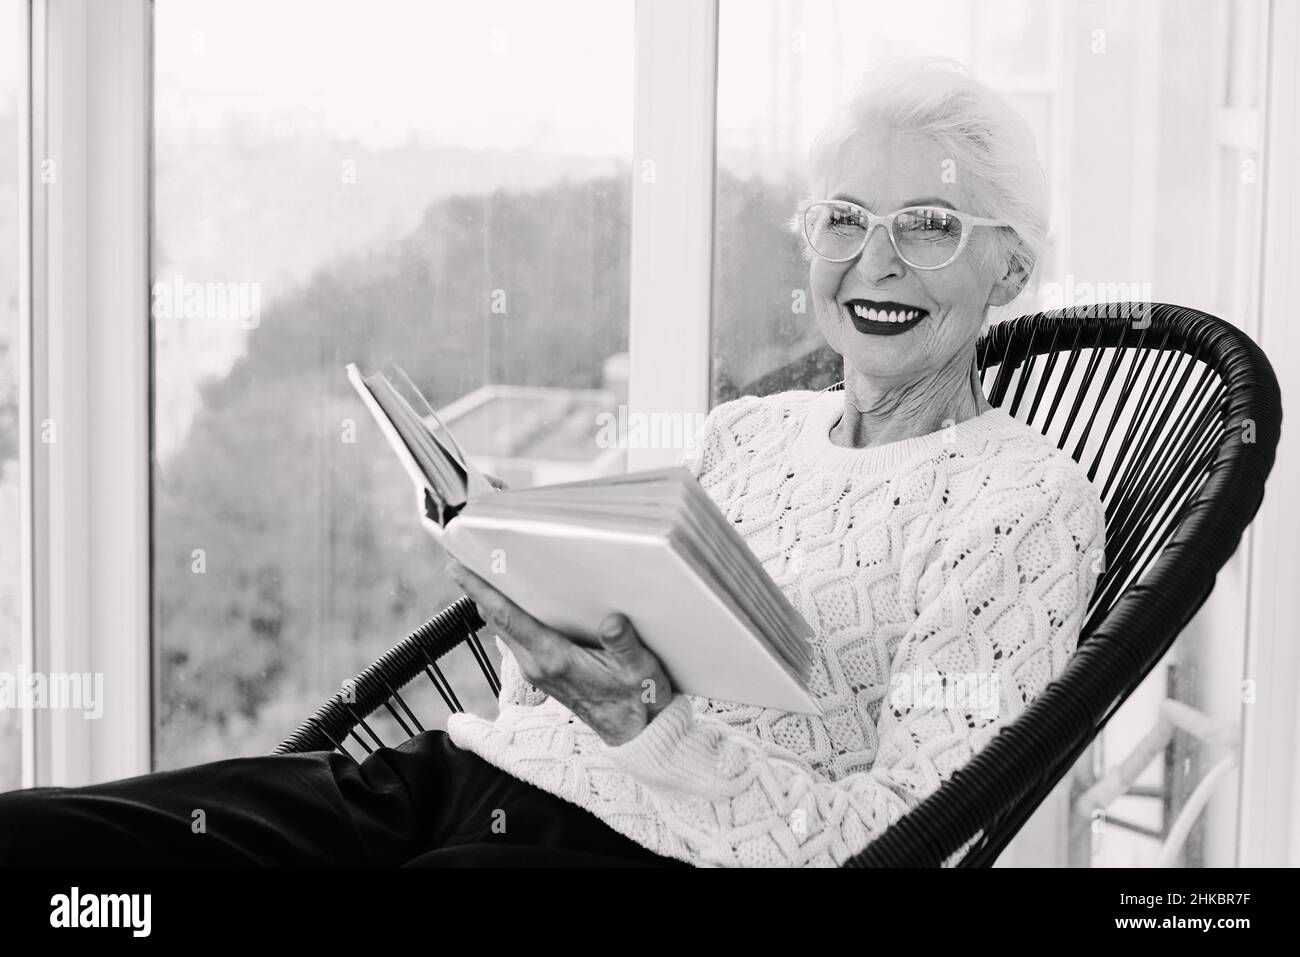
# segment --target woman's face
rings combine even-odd
[[[916,270],[899,259],[884,228],[875,228],[859,258],[838,264],[815,258],[810,265],[810,284],[818,323],[827,342],[847,360],[846,376],[854,370],[882,388],[924,380],[949,364],[977,338],[988,306],[1009,302],[1019,287],[1009,288],[983,254],[991,240],[990,228],[979,227],[955,261],[938,270]],[[978,215],[987,215],[986,210],[973,208],[959,169],[945,176],[952,163],[936,141],[926,136],[876,127],[856,134],[842,147],[829,172],[827,199],[846,199],[883,216],[905,206],[923,204],[944,205]],[[926,310],[919,322],[897,334],[884,334],[858,317],[855,306]]]

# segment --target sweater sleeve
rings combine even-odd
[[[498,699],[498,705],[531,706],[538,705],[549,699],[547,693],[528,682],[523,675],[517,660],[508,646],[499,637],[494,635],[495,645],[501,657],[501,689]]]
[[[887,692],[875,724],[879,746],[872,768],[832,780],[791,750],[737,730],[712,715],[696,714],[691,698],[678,694],[634,740],[607,750],[613,763],[642,783],[671,831],[704,862],[732,866],[839,866],[930,794],[1060,673],[1078,638],[1104,546],[1104,513],[1091,483],[1071,477],[1062,487],[1016,490],[999,508],[985,509],[940,548],[917,616],[894,648]],[[968,694],[963,699],[931,691],[972,673],[985,678],[984,689],[996,689],[995,699]]]

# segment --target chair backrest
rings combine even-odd
[[[1281,398],[1270,363],[1255,343],[1232,325],[1196,310],[1160,303],[1114,303],[1037,313],[996,325],[977,344],[977,363],[988,400],[1052,438],[1086,468],[1106,507],[1106,559],[1075,652],[1063,675],[944,785],[853,859],[856,866],[938,865],[965,847],[960,866],[989,865],[1083,752],[1091,740],[1161,658],[1204,602],[1260,505],[1280,434]]]
[[[1106,506],[1106,558],[1077,647],[1063,675],[934,793],[853,859],[853,866],[938,865],[966,846],[961,866],[989,865],[1116,710],[1156,664],[1207,597],[1259,506],[1280,433],[1281,397],[1269,361],[1250,339],[1230,324],[1201,312],[1163,303],[1118,303],[1043,312],[997,324],[977,342],[977,364],[988,401],[1048,435],[1085,467]],[[383,707],[408,736],[424,729],[399,692],[424,673],[452,711],[461,703],[436,662],[465,641],[494,695],[500,683],[475,633],[484,625],[469,597],[462,597],[351,680],[277,749],[277,753],[339,748],[349,736],[364,750],[384,743],[365,719]],[[768,382],[787,389],[804,368],[823,379],[834,364],[818,351],[745,388],[762,395]]]

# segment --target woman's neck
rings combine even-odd
[[[830,438],[835,445],[852,448],[866,448],[929,434],[955,423],[983,414],[992,408],[983,393],[973,355],[968,355],[946,367],[935,376],[899,387],[877,388],[868,380],[846,368],[844,388],[844,411],[831,429]]]

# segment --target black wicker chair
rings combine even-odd
[[[1166,304],[1120,303],[1041,312],[996,325],[977,343],[977,363],[989,401],[1039,429],[1086,467],[1106,506],[1107,557],[1074,655],[1063,674],[938,790],[866,847],[848,866],[938,866],[965,847],[958,866],[989,866],[1135,688],[1157,663],[1204,602],[1260,505],[1280,434],[1281,400],[1271,365],[1256,344],[1232,325],[1202,312]],[[384,707],[408,736],[424,729],[399,692],[423,672],[452,710],[461,710],[458,698],[436,662],[466,641],[494,695],[500,682],[475,632],[484,627],[471,600],[463,596],[353,679],[277,749],[277,753],[340,748],[350,736],[363,750],[384,744],[365,719]],[[801,364],[812,374],[827,367],[825,355],[813,354],[746,390],[765,395],[768,383],[798,382]]]

